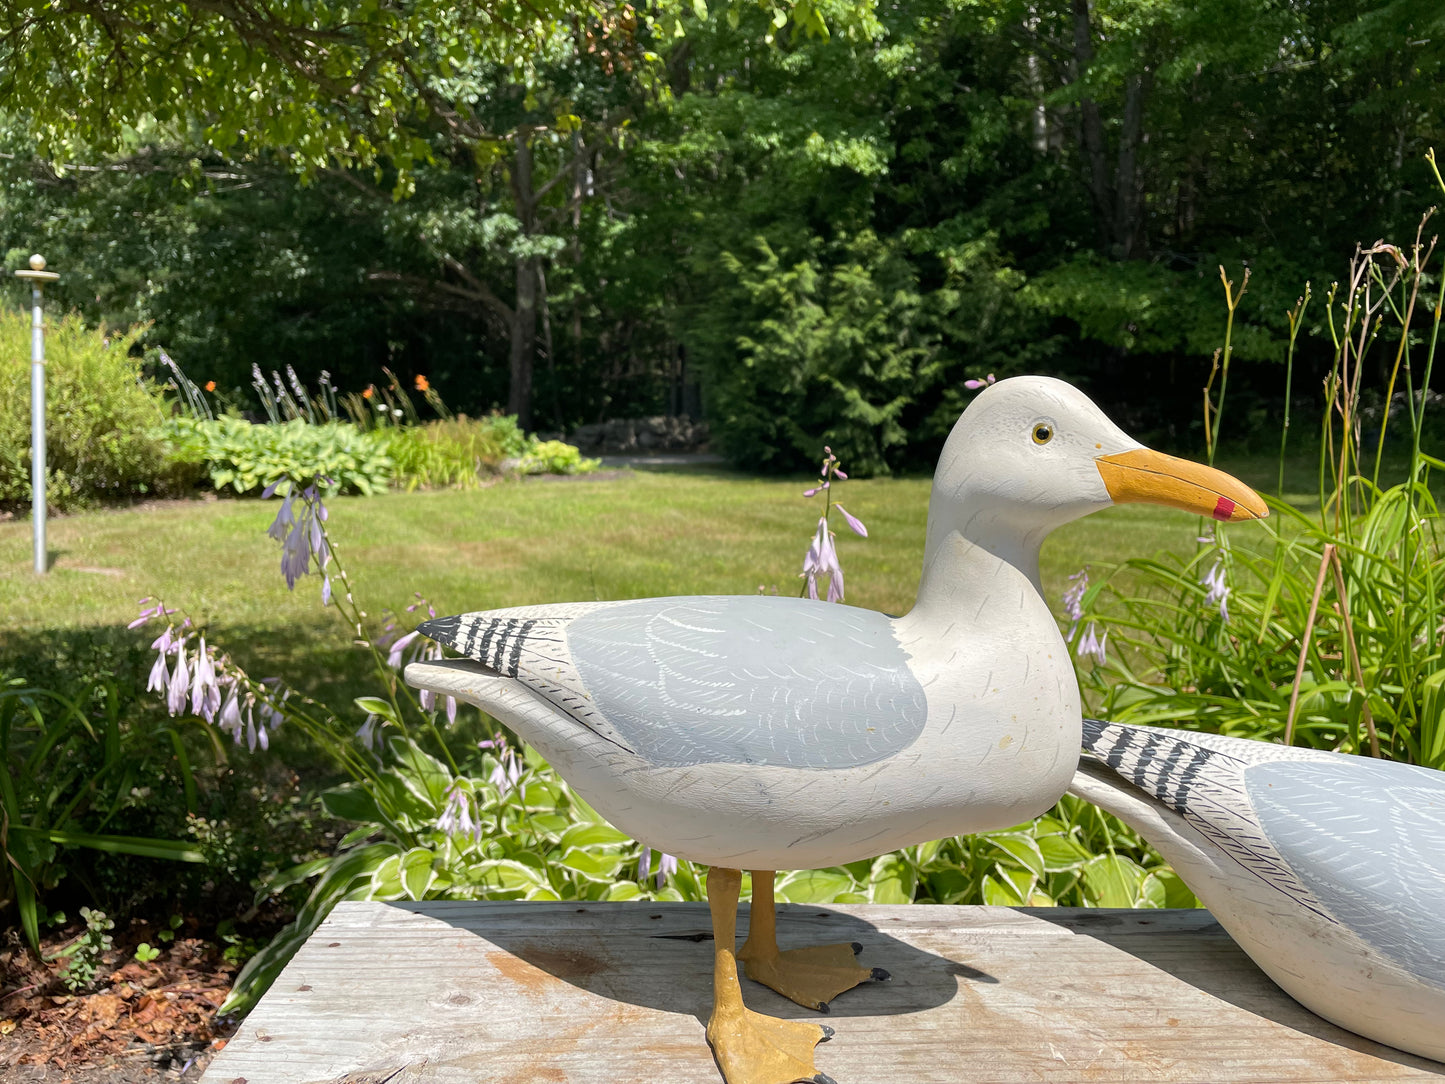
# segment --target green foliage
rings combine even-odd
[[[721,263],[734,280],[728,296],[715,299],[693,341],[711,375],[713,424],[724,452],[741,465],[773,469],[792,466],[826,442],[859,474],[886,473],[908,438],[903,413],[937,377],[937,332],[911,266],[870,231],[825,245],[814,244],[798,259],[785,258],[759,237],[756,260],[747,262],[725,251]]]
[[[385,434],[362,432],[350,424],[334,422],[313,425],[300,418],[269,425],[255,424],[236,417],[224,416],[213,420],[182,417],[168,419],[162,431],[175,461],[203,466],[216,490],[229,488],[242,495],[278,483],[283,494],[291,477],[317,478],[326,492],[356,492],[366,496],[385,491],[395,470]]]
[[[150,962],[159,957],[161,950],[145,942],[142,942],[136,946],[134,955],[135,961],[143,963]]]
[[[606,417],[710,408],[720,440],[749,463],[754,435],[766,460],[796,465],[828,426],[809,419],[804,447],[769,417],[805,394],[846,408],[850,463],[920,464],[936,449],[962,377],[1032,369],[1075,377],[1141,436],[1189,443],[1199,386],[1191,361],[1217,346],[1204,303],[1219,263],[1255,268],[1255,285],[1239,315],[1235,399],[1241,421],[1276,409],[1288,284],[1329,281],[1331,255],[1359,238],[1398,234],[1430,181],[1417,153],[1444,128],[1445,33],[1432,0],[1325,0],[1246,11],[1231,0],[1090,6],[986,0],[865,8],[849,3],[715,6],[705,19],[684,3],[651,8],[529,9],[524,39],[476,12],[387,1],[359,23],[329,0],[238,13],[126,0],[105,18],[28,2],[0,13],[0,87],[56,86],[54,95],[13,100],[0,129],[0,245],[13,261],[40,247],[65,274],[54,294],[109,322],[156,321],[149,335],[229,395],[246,387],[252,358],[293,363],[308,382],[324,362],[349,387],[387,363],[408,378],[425,370],[473,415],[505,402],[511,341],[536,365],[536,412],[557,430]],[[523,267],[539,271],[534,350],[516,318]],[[529,133],[534,184],[519,198],[515,132]],[[930,380],[903,402],[892,375],[912,370]],[[1311,346],[1301,360],[1322,370],[1330,351]],[[777,256],[772,271],[751,246],[757,237]],[[854,251],[871,234],[884,255]],[[867,358],[845,363],[856,338]]]
[[[86,907],[80,907],[80,914],[86,924],[86,928],[76,939],[55,954],[64,961],[61,977],[67,989],[75,993],[87,989],[94,983],[97,971],[104,954],[112,948],[112,937],[109,931],[114,930],[114,921],[103,912]]]
[[[133,799],[137,786],[169,776],[172,764],[179,775],[178,797],[194,807],[197,791],[191,756],[179,724],[133,725],[123,718],[115,685],[102,680],[73,698],[56,691],[28,687],[17,678],[0,690],[0,807],[8,827],[0,842],[0,897],[13,899],[18,907],[21,927],[32,947],[38,946],[40,897],[64,877],[67,847],[188,862],[203,861],[198,850],[179,840],[141,837],[105,831]]]
[[[1081,800],[1067,796],[1048,814],[1008,829],[973,836],[947,838],[845,866],[787,873],[778,879],[777,898],[793,902],[985,904],[1003,906],[1195,907],[1197,900],[1151,848],[1133,830]]]
[[[423,425],[385,429],[387,453],[394,463],[397,480],[406,489],[445,487],[471,487],[499,473],[503,459],[519,454],[526,443],[512,416],[493,415],[480,419],[463,417],[429,422]]]
[[[83,507],[104,499],[156,494],[179,481],[154,430],[168,412],[159,388],[142,374],[141,360],[131,355],[131,348],[144,328],[136,327],[121,333],[87,328],[77,314],[69,314],[58,320],[50,320],[46,329],[47,487],[49,504],[62,511]],[[0,308],[0,507],[27,504],[31,501],[30,347],[31,318],[28,312]]]
[[[1283,501],[1271,501],[1272,520],[1250,526],[1241,543],[1221,525],[1189,555],[1129,559],[1086,595],[1087,619],[1098,619],[1126,650],[1084,676],[1108,719],[1136,723],[1158,722],[1239,736],[1377,756],[1445,769],[1445,526],[1430,485],[1431,471],[1445,470],[1445,461],[1421,448],[1429,399],[1416,390],[1430,381],[1441,322],[1441,277],[1424,266],[1430,250],[1377,246],[1356,257],[1344,295],[1327,299],[1337,352],[1325,382],[1326,404],[1319,431],[1319,510],[1312,516]],[[1408,433],[1404,480],[1391,486],[1382,481],[1388,421],[1368,441],[1360,420],[1363,374],[1382,370],[1388,374],[1384,402],[1405,388],[1394,421]],[[1410,326],[1421,308],[1428,314],[1424,334]],[[1230,586],[1226,601],[1218,597],[1221,584]]]
[[[446,487],[469,488],[499,475],[506,468],[525,474],[574,474],[596,470],[599,460],[583,458],[578,448],[560,441],[540,441],[523,433],[512,415],[493,414],[477,420],[463,416],[416,425],[380,429],[400,485],[407,489]]]
[[[577,447],[558,440],[532,442],[518,461],[517,470],[524,474],[557,474],[568,475],[596,471],[601,460],[583,457]]]
[[[0,71],[6,71],[5,91],[31,84],[53,84],[54,93],[32,102],[37,136],[53,151],[86,145],[115,148],[135,129],[161,131],[196,121],[206,142],[225,150],[244,140],[254,149],[283,148],[295,157],[294,168],[311,174],[339,159],[369,165],[382,158],[403,169],[432,156],[425,136],[438,122],[471,133],[478,124],[476,81],[487,67],[529,71],[578,25],[632,39],[640,19],[663,40],[683,34],[683,14],[707,9],[675,0],[642,10],[605,4],[580,9],[564,0],[536,0],[521,8],[479,9],[433,0],[403,3],[387,0],[367,5],[362,18],[352,4],[314,0],[278,8],[218,9],[204,3],[155,4],[134,0],[103,10],[53,11],[47,4],[27,1],[0,10]],[[790,23],[801,34],[827,36],[829,21],[850,33],[872,25],[871,9],[862,4],[767,1],[759,7],[768,17],[767,40]],[[615,43],[628,65],[656,63],[633,39]],[[570,113],[548,118],[566,132]]]

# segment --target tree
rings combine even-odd
[[[547,244],[533,242],[540,203],[567,171],[534,185],[534,135],[545,129],[567,133],[578,126],[573,93],[553,94],[540,106],[533,91],[547,85],[543,72],[570,50],[601,64],[635,73],[643,85],[665,90],[664,70],[648,41],[668,42],[682,33],[684,6],[669,0],[642,14],[622,0],[494,0],[458,6],[441,0],[292,0],[282,4],[85,0],[57,6],[44,0],[23,0],[0,10],[0,108],[24,108],[42,152],[54,156],[122,147],[128,127],[164,141],[202,143],[232,158],[273,152],[305,177],[330,169],[383,168],[397,197],[412,193],[418,165],[460,152],[487,170],[504,147],[512,154],[512,189],[523,240],[516,247],[515,302],[507,305],[454,257],[442,263],[511,327],[509,409],[529,421],[537,310]],[[769,0],[769,39],[779,27],[826,35],[828,26],[817,0]],[[845,29],[869,22],[867,3],[834,1],[828,14]],[[520,110],[512,90],[523,89]]]

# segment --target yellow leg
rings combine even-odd
[[[833,1034],[831,1029],[814,1024],[780,1020],[752,1012],[743,1005],[734,952],[737,904],[741,872],[712,866],[707,876],[707,891],[715,938],[714,1006],[707,1027],[707,1037],[727,1084],[837,1084],[830,1077],[815,1070],[812,1047]]]
[[[752,902],[749,935],[736,957],[744,962],[747,976],[805,1007],[827,1012],[832,998],[863,982],[887,980],[889,976],[884,969],[859,967],[854,960],[862,945],[845,943],[808,947],[782,951],[778,949],[775,930],[774,871],[752,871]]]

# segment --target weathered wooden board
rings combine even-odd
[[[862,963],[891,970],[892,982],[861,987],[837,998],[827,1019],[837,1036],[817,1049],[817,1066],[844,1084],[1115,1081],[1284,1082],[1390,1081],[1445,1078],[1445,1065],[1397,1052],[1327,1024],[1282,994],[1203,911],[1137,911],[920,906],[788,906],[779,907],[779,940],[783,947],[842,941],[863,942]],[[202,1084],[595,1084],[720,1082],[702,1031],[711,1000],[712,948],[708,912],[703,904],[450,903],[390,904],[343,902],[302,949],[203,1078]],[[796,1020],[819,1017],[746,980],[743,994],[752,1009]]]

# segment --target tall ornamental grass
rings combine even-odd
[[[1346,280],[1329,287],[1323,321],[1333,345],[1333,360],[1322,386],[1324,409],[1317,425],[1319,510],[1309,514],[1280,499],[1269,499],[1272,516],[1235,545],[1225,527],[1201,525],[1193,556],[1137,558],[1112,569],[1078,599],[1084,620],[1097,622],[1120,648],[1080,673],[1102,716],[1121,722],[1154,723],[1386,758],[1445,769],[1445,537],[1430,475],[1445,468],[1430,434],[1440,432],[1430,387],[1438,348],[1445,278],[1426,215],[1412,245],[1377,244],[1357,250]],[[1293,347],[1310,300],[1308,289],[1289,315],[1292,334],[1285,380],[1293,381]],[[1218,428],[1224,386],[1209,409]]]

